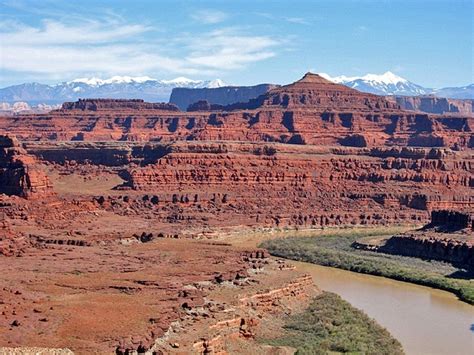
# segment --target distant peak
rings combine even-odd
[[[220,79],[216,79],[211,81],[207,84],[208,89],[209,88],[217,88],[226,86],[229,85],[222,80]]]
[[[198,80],[194,80],[189,78],[183,77],[177,77],[177,78],[169,80],[161,80],[162,83],[167,84],[172,84],[181,83],[179,84],[186,83],[199,83],[202,81]]]
[[[319,75],[335,83],[340,83],[344,84],[353,81],[360,80],[368,82],[372,82],[386,84],[390,84],[407,83],[407,80],[397,75],[390,71],[386,71],[385,73],[381,74],[367,74],[363,76],[347,76],[343,75],[332,77],[325,73],[320,73]]]
[[[362,77],[364,80],[380,82],[390,84],[404,83],[408,81],[407,80],[387,70],[384,74],[380,75],[372,74],[368,74]]]
[[[311,72],[307,72],[301,79],[296,82],[297,83],[315,83],[326,84],[331,83],[331,82],[322,76]]]
[[[107,84],[130,83],[134,82],[137,83],[142,83],[148,81],[152,81],[157,80],[146,76],[139,76],[135,77],[129,76],[113,76],[108,79],[103,79],[95,77],[89,78],[80,78],[67,82],[68,84],[77,83],[83,83],[88,85],[95,86]]]

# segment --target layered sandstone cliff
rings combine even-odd
[[[175,105],[166,103],[152,103],[144,102],[144,100],[138,99],[80,99],[75,102],[64,102],[60,110],[76,110],[97,111],[114,109],[119,110],[126,110],[130,109],[135,110],[152,110],[175,111],[180,111]]]
[[[294,144],[364,146],[387,146],[449,147],[456,149],[471,148],[474,144],[473,127],[474,115],[432,115],[400,110],[398,105],[382,97],[364,93],[328,81],[314,74],[307,74],[304,78],[293,84],[273,89],[246,104],[231,105],[219,109],[211,106],[201,107],[192,112],[178,112],[172,107],[164,107],[135,100],[86,100],[64,105],[63,109],[44,115],[35,115],[12,118],[5,117],[0,120],[0,131],[13,133],[25,140],[98,141],[158,141],[163,142],[205,140],[219,140],[257,142],[268,141]],[[207,108],[214,111],[202,111]]]
[[[38,168],[35,158],[27,153],[20,145],[18,141],[13,137],[0,135],[0,192],[9,195],[14,195],[31,198],[37,196],[43,196],[51,193],[51,185],[49,180],[45,174]]]
[[[397,223],[419,224],[427,220],[429,211],[439,208],[468,208],[474,206],[474,196],[472,192],[472,158],[464,152],[446,151],[434,149],[407,149],[327,148],[308,146],[256,143],[200,142],[188,143],[182,142],[166,146],[161,157],[152,160],[135,156],[136,167],[128,168],[127,181],[122,188],[130,188],[148,195],[144,203],[141,197],[115,205],[135,209],[149,203],[163,220],[181,225],[222,224],[224,220],[229,225],[266,226],[321,227],[335,225],[381,225]],[[105,208],[113,208],[106,201]],[[152,195],[156,203],[150,201]]]
[[[430,222],[420,229],[394,236],[382,241],[361,241],[354,243],[353,247],[373,251],[421,258],[431,260],[437,260],[451,263],[456,266],[467,270],[470,272],[474,271],[474,208],[463,208],[458,205],[458,210],[433,210],[431,213],[431,218]]]

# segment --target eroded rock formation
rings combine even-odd
[[[31,198],[38,196],[44,196],[51,193],[51,185],[48,178],[38,167],[35,158],[27,153],[20,145],[16,138],[10,136],[0,135],[0,192],[9,195],[14,195]]]
[[[144,102],[144,100],[138,99],[80,99],[75,102],[67,102],[63,104],[60,110],[71,110],[94,111],[104,111],[113,109],[118,110],[125,110],[129,109],[136,110],[152,110],[175,111],[179,111],[178,107],[172,104],[164,103],[152,103]]]
[[[470,208],[456,211],[452,210],[435,210],[431,212],[431,218],[430,222],[420,229],[398,235],[393,236],[383,241],[379,241],[375,244],[370,242],[360,241],[354,243],[353,247],[373,251],[401,255],[448,262],[472,272],[474,271],[474,209]]]
[[[87,100],[65,105],[63,110],[54,111],[46,115],[34,115],[17,118],[3,118],[0,122],[0,131],[13,132],[24,140],[140,141],[213,140],[249,141],[253,142],[270,141],[295,144],[328,145],[382,146],[386,145],[436,147],[448,147],[456,149],[471,148],[474,141],[472,130],[474,117],[470,115],[432,115],[400,110],[399,105],[379,96],[363,93],[328,81],[317,75],[308,73],[303,79],[293,84],[273,89],[248,103],[226,106],[220,111],[177,112],[171,107],[156,107],[152,104],[131,100]]]

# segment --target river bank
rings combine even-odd
[[[260,246],[267,249],[273,255],[299,261],[308,262],[324,266],[334,267],[350,271],[384,277],[431,287],[451,292],[458,296],[460,300],[470,304],[474,304],[474,280],[467,278],[466,271],[443,262],[422,260],[417,258],[379,253],[355,249],[350,246],[360,238],[374,235],[378,232],[369,230],[363,231],[358,230],[351,234],[334,232],[327,233],[316,237],[306,237],[286,238],[264,241]]]

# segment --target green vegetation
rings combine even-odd
[[[308,308],[302,313],[290,317],[284,326],[285,331],[282,337],[263,341],[275,346],[290,346],[297,349],[297,354],[375,354],[379,355],[388,354],[403,354],[401,344],[391,336],[389,332],[383,328],[361,311],[355,308],[335,294],[324,291],[322,294],[314,298]]]
[[[352,234],[342,233],[344,234],[334,233],[322,235],[315,237],[304,237],[286,238],[266,241],[260,245],[274,255],[290,259],[318,264],[324,266],[334,267],[356,272],[385,277],[432,287],[452,292],[467,303],[474,304],[474,280],[465,277],[466,272],[447,263],[432,261],[426,261],[422,259],[358,250],[351,247],[352,243],[362,237],[380,235],[380,231],[376,234],[372,231],[357,231]]]

